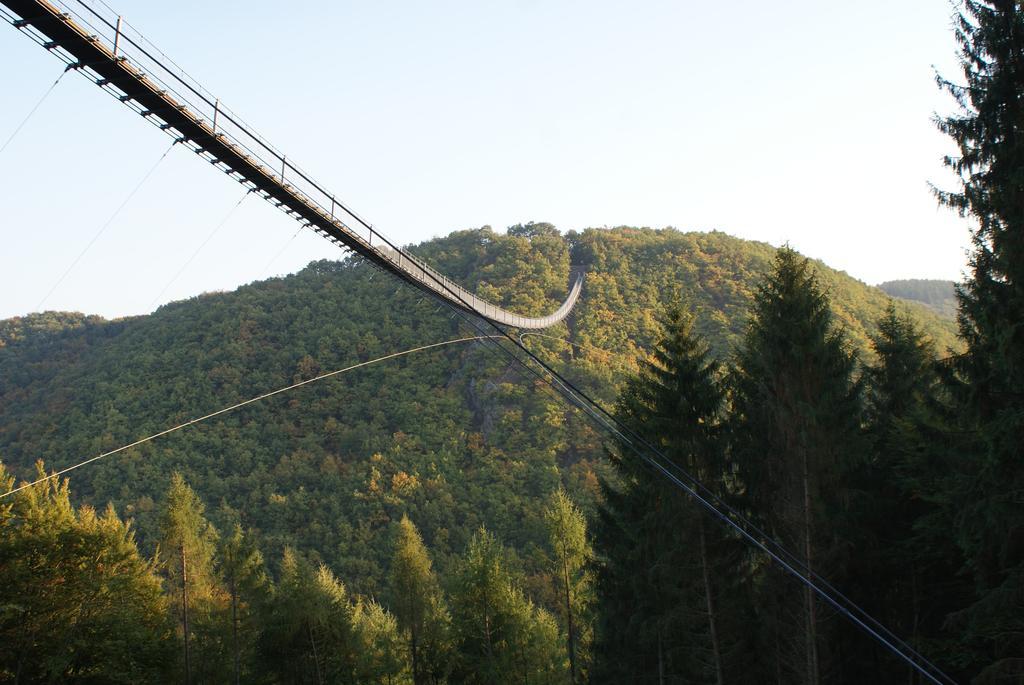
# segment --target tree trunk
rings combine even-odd
[[[189,633],[188,616],[187,582],[188,582],[186,556],[184,545],[179,546],[181,561],[182,583],[182,613],[184,644],[184,653],[185,681],[186,685],[190,685]]]
[[[234,573],[231,576],[231,589],[232,629],[232,637],[234,657],[234,677],[235,685],[239,685],[240,681],[240,674],[239,653],[237,631],[238,622],[237,619],[237,594],[236,579]]]
[[[664,667],[662,647],[662,637],[660,628],[659,627],[657,640],[658,662],[658,681],[659,685],[665,685]]]
[[[323,685],[323,680],[320,667],[319,658],[310,621],[307,621],[307,630],[313,652],[314,662],[318,685]]]
[[[715,668],[716,680],[717,685],[724,685],[723,669],[720,646],[717,631],[717,619],[714,607],[710,578],[703,516],[699,520],[699,534],[700,552],[705,593],[706,607],[708,617],[710,637]]]
[[[805,617],[806,627],[806,682],[810,685],[817,685],[819,681],[819,670],[817,644],[816,606],[814,592],[808,583],[804,590],[806,609]],[[813,582],[811,501],[810,494],[810,471],[807,450],[803,450],[803,524],[804,549],[808,580]]]
[[[566,556],[563,549],[562,562],[567,622],[568,642],[568,646],[570,665],[570,676],[572,685],[576,685],[577,679],[576,654],[575,639],[572,606],[571,605],[570,581]]]
[[[422,685],[418,660],[418,632],[414,624],[410,631],[410,643],[413,681],[414,685]]]

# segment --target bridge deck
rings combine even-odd
[[[541,329],[559,322],[571,311],[581,293],[582,277],[577,277],[565,301],[552,313],[542,317],[528,317],[510,312],[479,298],[388,241],[369,224],[344,205],[255,132],[192,79],[154,55],[158,51],[123,31],[120,18],[107,17],[88,3],[78,0],[84,13],[66,11],[50,0],[0,0],[19,17],[11,23],[67,62],[70,68],[84,71],[103,89],[250,189],[331,240],[341,244],[414,285],[461,308],[498,323],[525,329]]]

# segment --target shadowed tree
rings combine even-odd
[[[788,248],[779,249],[773,268],[757,292],[748,330],[732,371],[732,416],[733,452],[754,513],[766,530],[802,562],[810,572],[840,583],[850,532],[839,523],[850,520],[846,477],[863,457],[860,427],[861,408],[860,387],[853,379],[855,360],[833,320],[829,302],[807,260]],[[766,644],[772,646],[774,679],[812,684],[843,679],[841,649],[827,611],[809,587],[801,587],[780,570],[773,569],[760,584]]]
[[[731,578],[743,574],[742,564],[728,561],[734,541],[691,500],[645,466],[625,442],[609,455],[618,477],[617,483],[604,483],[604,503],[597,528],[599,627],[595,649],[596,677],[603,681],[642,682],[694,682],[723,683],[727,678],[726,652],[738,639],[735,631],[723,635],[723,593]],[[718,383],[718,367],[694,331],[692,318],[677,305],[670,308],[663,320],[661,336],[649,358],[642,363],[639,375],[629,383],[617,403],[619,416],[668,459],[720,493],[723,489],[724,464],[720,425],[723,392]],[[738,592],[730,604],[731,613],[742,603]]]
[[[939,129],[955,141],[959,154],[944,160],[961,181],[958,191],[937,193],[942,202],[974,220],[969,277],[959,290],[959,329],[968,350],[955,360],[956,380],[950,384],[966,430],[976,431],[976,439],[960,460],[954,497],[957,537],[976,585],[976,601],[953,619],[975,648],[975,657],[982,668],[981,681],[1024,679],[1024,508],[1021,495],[1024,490],[1024,255],[1024,73],[1024,9],[1018,0],[965,0],[954,22],[963,79],[960,84],[940,78],[940,85],[956,99],[960,112],[937,120]]]

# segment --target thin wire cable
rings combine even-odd
[[[261,276],[259,277],[262,279],[266,278],[272,265],[280,258],[306,225],[301,225],[296,231],[282,246],[267,263],[260,272]]]
[[[22,485],[0,495],[0,499],[55,478],[104,458],[121,452],[183,429],[279,394],[337,375],[392,359],[427,350],[460,343],[485,340],[487,336],[472,336],[430,344],[390,354],[333,371],[262,394],[174,426],[117,448],[89,458],[36,480]]]
[[[160,165],[174,147],[178,141],[174,141],[156,162],[145,174],[117,208],[95,234],[89,242],[76,257],[70,265],[35,307],[35,311],[41,311],[44,304],[65,279],[93,245],[113,222],[124,208],[139,191]]]
[[[31,109],[25,117],[10,135],[0,148],[0,155],[4,151],[28,122],[47,98],[53,91],[69,70],[65,69],[56,80],[55,80]]]
[[[180,268],[177,272],[165,285],[149,305],[151,310],[162,297],[165,293],[182,274],[203,249],[213,238],[217,233],[229,220],[252,191],[251,190],[246,192],[213,229]]]

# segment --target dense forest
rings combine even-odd
[[[592,673],[597,611],[594,559],[586,519],[597,520],[611,483],[629,482],[603,456],[607,435],[481,341],[359,370],[133,449],[72,473],[70,488],[56,488],[16,503],[8,523],[41,518],[39,511],[59,511],[68,533],[117,538],[149,611],[111,621],[167,619],[139,626],[142,641],[177,636],[179,649],[152,649],[152,662],[132,664],[166,676],[183,671],[180,554],[191,568],[191,675],[204,683],[229,678],[234,645],[245,682],[262,673],[279,682],[346,682],[324,672],[340,668],[355,682],[400,682],[418,672],[416,682],[495,682],[506,669],[525,669],[524,682],[580,681]],[[298,274],[166,306],[150,316],[113,321],[51,312],[3,322],[0,328],[0,440],[9,472],[31,478],[38,460],[55,469],[269,389],[418,345],[478,334],[450,312],[354,259],[314,263]],[[732,358],[744,344],[749,316],[778,251],[724,235],[626,228],[562,235],[547,224],[526,224],[500,234],[487,228],[459,232],[417,247],[415,252],[514,310],[546,311],[564,295],[570,269],[586,271],[586,293],[566,326],[523,341],[565,375],[612,406],[674,324],[662,320],[671,303],[685,303],[687,326],[720,359]],[[878,359],[876,337],[880,320],[911,321],[948,349],[957,346],[951,325],[920,306],[893,304],[886,295],[818,264],[810,264],[846,353],[860,361],[859,374]],[[473,615],[467,564],[486,565],[476,580],[513,603],[504,608],[519,637],[495,638],[508,650],[534,649],[528,663],[453,632]],[[429,653],[412,658],[401,636],[410,626],[395,586],[396,560],[404,553],[420,574],[426,623],[417,639]],[[373,640],[374,663],[328,663],[312,651],[366,652]],[[313,627],[311,637],[265,633],[280,621]],[[330,615],[303,614],[326,602],[338,602],[341,625],[330,627]],[[267,639],[291,643],[288,658],[270,649]],[[717,568],[716,576],[744,567],[733,548],[733,570]],[[11,621],[11,634],[24,634],[24,623]],[[61,662],[63,670],[99,668]]]
[[[77,499],[101,509],[108,502],[133,519],[144,551],[153,552],[157,504],[173,472],[179,471],[207,504],[238,510],[274,560],[286,545],[318,555],[361,592],[378,592],[386,575],[387,555],[378,542],[391,520],[409,514],[440,561],[461,550],[481,524],[528,559],[544,537],[535,505],[560,484],[588,511],[598,493],[603,434],[481,343],[429,351],[325,381],[141,447],[73,474],[72,491]],[[0,454],[11,473],[28,478],[38,458],[54,469],[296,380],[420,345],[479,334],[433,301],[354,260],[314,263],[298,274],[166,306],[150,316],[109,322],[79,315],[46,313],[3,322],[0,338]],[[772,247],[715,234],[622,228],[561,236],[550,226],[533,224],[501,234],[486,228],[459,232],[417,247],[416,252],[491,298],[523,313],[549,310],[565,294],[570,265],[587,270],[584,296],[569,323],[544,334],[578,343],[575,349],[556,339],[528,335],[526,344],[609,405],[659,334],[658,313],[676,296],[687,299],[701,333],[721,359],[729,356],[741,338],[751,300],[774,255]],[[885,294],[817,265],[851,344],[865,359],[873,354],[868,340],[889,301]],[[951,325],[921,307],[906,306],[943,349],[956,344]]]
[[[179,424],[179,430],[0,499],[0,680],[12,682],[495,683],[1021,682],[1024,678],[1024,512],[1021,459],[1024,442],[1024,146],[1024,13],[1016,3],[970,2],[956,25],[966,87],[943,81],[961,110],[937,121],[961,151],[945,160],[962,183],[937,198],[973,221],[970,277],[958,289],[956,323],[919,303],[899,301],[792,251],[715,234],[627,228],[562,233],[544,223],[459,231],[411,251],[490,300],[530,315],[550,310],[564,295],[572,272],[586,273],[584,297],[565,324],[519,340],[575,389],[532,374],[469,320],[354,258],[317,262],[297,274],[168,305],[149,316],[113,321],[71,313],[41,313],[0,323],[0,491]],[[458,339],[296,388],[191,426],[188,421],[281,387],[398,352]],[[583,393],[609,409],[593,412]]]

